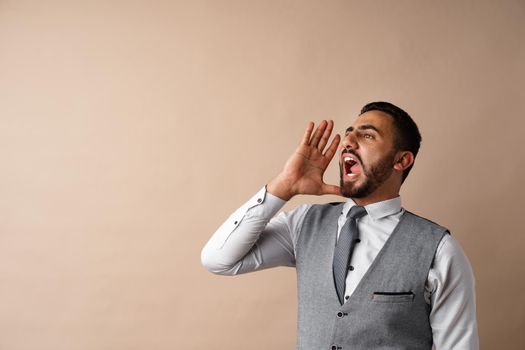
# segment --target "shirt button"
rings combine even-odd
[[[345,300],[348,300],[350,296],[346,295],[348,296],[345,296]]]
[[[360,237],[359,239],[358,237],[356,240],[355,238],[355,243],[360,243],[361,241]]]
[[[234,221],[235,226],[238,222],[239,221]]]
[[[351,271],[355,270],[354,269],[354,268],[351,264],[348,269]]]
[[[258,203],[261,203],[262,201],[261,197],[260,199],[259,197],[257,200]]]

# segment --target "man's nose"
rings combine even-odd
[[[357,149],[358,147],[355,136],[353,133],[349,132],[350,133],[346,134],[344,138],[342,143],[342,147],[345,149]]]

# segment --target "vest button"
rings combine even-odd
[[[338,312],[337,315],[337,317],[341,318],[345,315],[341,312]]]
[[[333,345],[329,348],[332,350],[337,350],[337,346],[335,345]]]
[[[357,238],[356,240],[355,238],[355,243],[360,243],[361,241],[361,239]]]
[[[354,268],[351,264],[348,269],[351,271],[355,270],[354,269]]]

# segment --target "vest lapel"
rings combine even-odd
[[[344,204],[344,202],[335,207],[331,212],[326,224],[321,230],[329,234],[329,249],[330,255],[329,259],[330,265],[330,273],[331,287],[331,291],[334,297],[339,301],[339,297],[338,296],[334,278],[333,277],[333,271],[332,267],[334,256],[335,251],[335,247],[337,243],[338,219],[342,212]]]

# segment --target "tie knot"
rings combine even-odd
[[[362,217],[367,214],[366,210],[364,207],[355,205],[350,210],[347,216],[348,218],[357,219]]]

